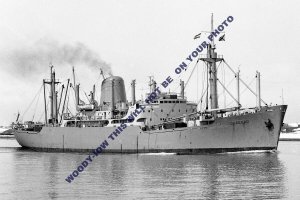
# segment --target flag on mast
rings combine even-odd
[[[222,35],[219,39],[219,41],[225,41],[225,35],[226,34]]]
[[[194,38],[195,39],[200,38],[201,34],[200,32],[199,34],[195,35]]]

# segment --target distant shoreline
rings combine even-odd
[[[300,133],[298,132],[294,133],[296,132],[292,132],[290,133],[281,133],[280,136],[279,141],[300,141]]]

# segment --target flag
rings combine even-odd
[[[194,39],[200,38],[201,34],[200,32],[199,35],[198,33],[195,37],[194,35]]]
[[[225,35],[226,34],[222,35],[219,39],[219,41],[225,41]]]

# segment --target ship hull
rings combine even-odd
[[[81,152],[85,151],[89,152],[98,147],[105,139],[109,144],[102,153],[139,153],[162,152],[169,152],[181,154],[188,154],[211,153],[240,151],[257,150],[277,150],[280,132],[287,105],[280,105],[282,106],[264,107],[258,112],[220,118],[217,118],[214,123],[207,125],[170,129],[150,131],[142,131],[138,126],[128,126],[118,137],[113,140],[108,137],[117,127],[87,127],[83,128],[73,127],[45,127],[39,132],[15,131],[15,137],[21,146],[40,151],[60,151],[64,152],[69,151]]]

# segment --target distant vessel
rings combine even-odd
[[[44,85],[49,84],[51,88],[50,102],[51,110],[48,120],[45,91],[45,125],[32,123],[29,128],[19,124],[16,128],[15,137],[21,146],[43,151],[90,151],[98,147],[100,142],[104,141],[113,132],[118,131],[117,127],[124,125],[128,127],[102,152],[110,153],[172,152],[182,154],[210,153],[255,150],[276,150],[287,105],[269,106],[261,106],[260,87],[260,75],[257,71],[257,106],[252,108],[241,108],[239,87],[240,81],[239,72],[235,73],[237,81],[237,90],[236,107],[220,109],[218,105],[217,84],[218,80],[216,63],[223,62],[227,64],[224,59],[215,52],[216,47],[213,40],[207,47],[207,54],[199,56],[199,60],[205,62],[207,69],[206,109],[197,111],[197,103],[188,102],[184,94],[185,84],[181,80],[181,93],[162,93],[151,103],[135,100],[135,80],[131,84],[132,102],[127,101],[123,78],[116,76],[112,76],[104,79],[101,86],[101,98],[99,104],[95,99],[95,86],[91,92],[89,103],[85,104],[79,98],[79,85],[74,81],[77,113],[74,117],[65,111],[65,100],[68,93],[69,83],[68,81],[65,97],[58,105],[56,87],[59,82],[55,78],[55,72],[51,69],[51,79],[43,81]],[[140,114],[132,120],[127,119],[136,109],[140,109]],[[150,93],[156,89],[156,82],[150,78]],[[230,92],[226,90],[231,96]]]
[[[283,141],[300,141],[300,124],[296,123],[292,123],[288,124],[284,123],[282,129],[282,133],[280,135],[280,139],[278,140]]]

